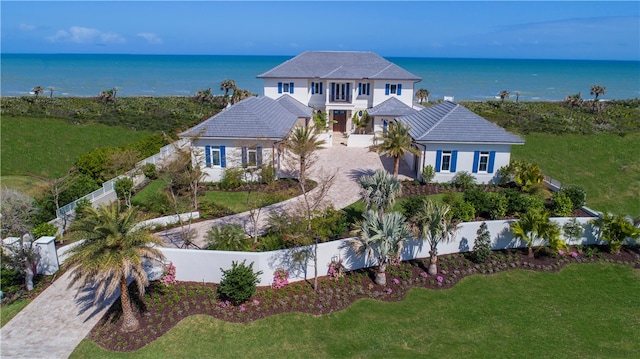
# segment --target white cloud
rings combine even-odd
[[[22,31],[31,31],[36,30],[36,26],[34,25],[28,24],[24,24],[24,23],[19,25],[19,29]]]
[[[60,41],[65,42],[71,42],[81,44],[100,43],[104,44],[109,43],[125,43],[126,39],[122,36],[116,33],[108,32],[104,32],[97,29],[75,26],[69,28],[69,30],[60,30],[56,32],[56,34],[47,38],[50,42],[56,42]]]
[[[135,36],[141,37],[145,39],[151,44],[162,44],[163,42],[162,38],[158,37],[156,34],[152,33],[142,32],[144,33],[139,33]]]

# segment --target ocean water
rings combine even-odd
[[[97,96],[101,91],[115,87],[119,89],[118,96],[190,96],[199,90],[211,87],[215,94],[221,94],[219,86],[224,79],[233,79],[239,87],[261,95],[263,81],[255,77],[292,57],[290,56],[167,55],[0,54],[0,96],[27,96],[34,86],[45,87],[44,95],[49,96],[48,87],[54,87],[54,97],[78,96],[82,97]],[[570,94],[581,92],[584,98],[590,98],[589,92],[591,85],[598,84],[607,88],[603,99],[624,99],[640,97],[640,61],[531,60],[501,59],[461,59],[388,57],[390,61],[423,78],[414,88],[427,88],[431,94],[430,100],[440,99],[444,96],[453,96],[457,100],[481,100],[494,99],[501,90],[508,90],[515,99],[515,92],[519,92],[521,101],[560,101]]]

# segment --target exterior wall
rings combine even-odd
[[[203,182],[219,182],[223,177],[225,168],[242,167],[242,147],[262,147],[262,163],[267,164],[273,161],[274,157],[274,140],[256,140],[248,139],[244,140],[240,139],[233,140],[229,139],[211,140],[199,139],[192,142],[194,156],[193,161],[199,165],[204,174]],[[206,167],[205,146],[225,146],[226,154],[226,167]]]
[[[426,153],[422,145],[418,146],[423,153],[419,159],[420,167],[418,173],[420,173],[425,166],[430,165],[436,168],[436,159],[438,150],[450,151],[457,151],[456,172],[436,172],[433,182],[450,182],[457,173],[465,171],[473,175],[476,179],[476,183],[494,183],[497,179],[497,172],[500,168],[509,164],[511,146],[504,144],[468,144],[424,143],[426,146]],[[473,173],[474,151],[495,151],[495,155],[493,167],[493,173]],[[405,159],[410,166],[413,166],[413,156],[409,156],[412,158],[405,157]]]
[[[414,81],[384,80],[377,80],[373,82],[371,89],[373,97],[371,107],[376,106],[394,96],[405,104],[409,106],[413,106],[414,87]],[[391,94],[387,95],[385,94],[386,88],[386,83],[395,84],[401,84],[402,88],[401,95]]]
[[[373,145],[374,134],[354,134],[352,133],[348,136],[347,141],[347,147],[368,147]]]
[[[311,93],[310,95],[309,81],[306,79],[299,79],[283,78],[281,79],[264,79],[264,96],[274,99],[281,97],[283,95],[287,94],[302,103],[308,105],[310,101]],[[294,93],[278,93],[278,82],[289,83],[294,82]]]
[[[290,274],[289,281],[293,282],[313,278],[314,272],[313,261],[310,257],[307,261],[293,262],[294,254],[312,249],[313,248],[299,248],[259,253],[163,248],[159,248],[166,257],[166,262],[172,262],[176,267],[176,276],[178,281],[220,282],[222,275],[220,268],[227,269],[231,267],[231,261],[241,262],[245,259],[247,264],[254,263],[253,267],[255,271],[264,271],[260,278],[259,285],[264,286],[271,285],[273,281],[273,273],[280,268],[287,270]],[[353,270],[373,266],[376,262],[365,258],[356,256],[349,245],[349,238],[337,241],[319,244],[317,250],[319,268],[318,275],[323,276],[327,275],[329,266],[332,260],[342,259],[346,270]],[[438,254],[446,254],[473,251],[477,231],[482,222],[467,222],[460,225],[453,241],[449,243],[443,243],[438,246]],[[516,248],[526,247],[526,243],[514,239],[508,225],[515,220],[486,221],[491,236],[493,249]],[[429,257],[429,247],[422,242],[414,239],[408,239],[401,254],[403,260]],[[579,222],[586,224],[582,238],[569,244],[573,245],[602,244],[593,235],[593,228],[587,222],[593,218],[578,218]],[[562,226],[571,218],[551,218]],[[534,243],[535,247],[544,243]]]

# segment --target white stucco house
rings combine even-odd
[[[329,122],[328,130],[321,135],[329,146],[335,143],[331,138],[340,138],[336,145],[367,147],[374,144],[375,133],[384,133],[389,121],[400,121],[410,125],[415,146],[423,153],[419,156],[408,155],[405,159],[418,178],[424,166],[431,165],[438,171],[434,181],[447,182],[459,171],[467,171],[475,175],[479,183],[493,182],[496,169],[509,163],[511,146],[524,141],[459,105],[449,101],[426,108],[414,102],[414,86],[420,78],[372,52],[326,51],[307,51],[256,77],[264,79],[264,96],[245,99],[179,135],[190,140],[195,153],[194,162],[203,168],[206,181],[219,182],[226,168],[244,165],[248,166],[271,163],[279,170],[282,156],[282,143],[296,125],[314,126],[313,114],[323,113]],[[366,114],[370,120],[366,127],[357,130],[354,121]]]

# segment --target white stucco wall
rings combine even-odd
[[[425,143],[426,147],[426,153],[423,150],[420,160],[420,172],[427,164],[436,167],[436,156],[438,150],[447,151],[457,151],[457,157],[456,172],[437,172],[433,182],[450,182],[457,173],[465,171],[476,177],[476,183],[492,183],[497,180],[496,176],[497,172],[500,168],[509,164],[511,145],[505,144],[447,144]],[[495,155],[493,173],[473,173],[474,151],[495,151]],[[410,165],[414,162],[409,158],[404,158]],[[425,160],[422,157],[426,154]],[[421,151],[423,146],[420,146]]]
[[[412,81],[386,80],[377,80],[373,82],[371,89],[373,97],[371,107],[376,106],[394,96],[408,106],[412,106],[413,104],[414,88],[413,90],[414,82]],[[392,84],[402,84],[402,88],[401,95],[393,94],[386,95],[385,92],[387,83]]]
[[[206,167],[205,146],[225,146],[226,156],[226,168],[242,167],[242,147],[262,147],[262,163],[267,164],[273,161],[274,148],[273,147],[275,141],[271,140],[253,140],[249,139],[245,140],[221,139],[211,140],[199,139],[192,142],[195,163],[199,164],[204,174],[203,182],[219,182],[223,177],[225,168],[217,167]]]

